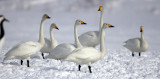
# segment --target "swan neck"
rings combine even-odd
[[[51,44],[53,48],[54,37],[52,32],[53,30],[53,28],[50,28],[50,34]]]
[[[103,26],[100,33],[101,34],[100,37],[100,46],[101,58],[103,58],[106,54],[106,52],[104,42],[104,36],[105,34]]]
[[[43,31],[43,27],[44,23],[45,20],[43,18],[40,25],[39,38],[39,43],[42,45],[46,44],[45,43]]]
[[[82,46],[78,38],[77,31],[77,24],[75,22],[74,31],[75,42],[77,46],[77,48],[81,48]]]
[[[142,47],[144,40],[144,32],[141,32],[141,41],[140,46]]]
[[[3,36],[4,37],[5,34],[3,26],[3,22],[6,20],[3,19],[0,24],[0,33],[1,31],[0,36],[0,40]]]
[[[100,23],[99,30],[100,32],[103,25],[103,9],[101,12],[100,19]]]

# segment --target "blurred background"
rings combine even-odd
[[[160,0],[0,0],[0,14],[5,16],[6,18],[10,20],[10,22],[8,23],[4,23],[4,26],[6,34],[6,40],[5,44],[4,49],[8,49],[20,42],[25,41],[31,40],[38,41],[40,23],[42,18],[43,14],[48,14],[51,18],[51,20],[47,20],[45,23],[44,29],[45,37],[49,37],[49,28],[51,23],[56,23],[60,30],[59,31],[55,30],[53,31],[55,39],[57,39],[59,43],[74,43],[73,27],[76,19],[80,19],[87,23],[87,25],[79,27],[78,28],[78,33],[79,35],[85,32],[89,31],[98,30],[99,26],[100,18],[100,12],[98,12],[99,5],[104,7],[104,21],[105,23],[109,23],[115,26],[115,28],[109,29],[106,30],[106,38],[105,45],[106,43],[106,48],[111,49],[118,49],[123,48],[123,42],[130,38],[139,37],[140,37],[140,26],[144,26],[144,30],[145,38],[149,44],[150,45],[149,50],[159,50],[160,44],[159,40],[160,40],[160,5]]]

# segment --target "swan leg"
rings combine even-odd
[[[139,52],[139,56],[141,56],[141,52]]]
[[[91,72],[92,74],[91,67],[92,66],[88,66],[90,74]]]
[[[23,65],[23,60],[21,60],[21,65]]]
[[[45,58],[44,57],[44,53],[42,51],[42,56],[44,60]]]
[[[27,67],[31,67],[29,65],[29,60],[27,60]]]
[[[81,65],[78,65],[78,69],[80,72]]]
[[[132,52],[132,56],[134,57],[134,52]]]

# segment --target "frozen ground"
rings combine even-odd
[[[10,78],[15,79],[31,79],[29,78],[36,79],[48,79],[46,78],[55,79],[74,79],[78,78],[89,79],[147,79],[160,79],[160,45],[159,39],[160,29],[159,24],[160,26],[160,1],[158,0],[102,0],[102,2],[98,2],[97,0],[85,0],[89,2],[85,2],[84,0],[77,1],[73,0],[68,0],[66,5],[66,1],[62,0],[14,0],[14,2],[10,0],[0,0],[0,13],[10,20],[10,23],[4,23],[5,27],[6,35],[6,41],[3,49],[0,55],[0,79],[6,79]],[[40,53],[32,57],[30,63],[31,67],[27,68],[25,63],[23,66],[19,66],[20,60],[12,60],[2,63],[5,53],[11,48],[18,43],[22,41],[26,41],[30,40],[37,41],[38,37],[39,27],[42,15],[46,13],[52,17],[51,20],[48,20],[45,22],[44,31],[46,37],[49,37],[49,27],[51,23],[55,22],[60,30],[54,30],[54,36],[58,41],[60,43],[68,42],[69,43],[73,43],[74,40],[73,35],[73,26],[76,19],[80,19],[88,23],[86,26],[78,26],[78,33],[81,34],[87,31],[94,30],[98,30],[99,20],[99,15],[98,9],[99,5],[104,5],[105,8],[104,13],[104,22],[109,23],[115,26],[115,28],[109,29],[106,30],[106,38],[105,42],[107,53],[106,57],[92,65],[93,74],[89,74],[87,66],[82,66],[81,72],[77,72],[77,65],[73,63],[69,62],[62,62],[55,60],[48,59],[44,60],[41,58]],[[149,50],[143,54],[140,58],[136,53],[136,57],[131,57],[131,52],[122,46],[124,41],[130,38],[139,37],[140,35],[139,29],[142,24],[144,26],[145,38],[149,44]]]

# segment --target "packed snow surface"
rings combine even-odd
[[[4,15],[4,16],[11,21],[9,23],[5,22],[4,25],[6,38],[5,43],[2,50],[0,54],[0,79],[81,79],[79,78],[86,79],[160,79],[160,35],[159,37],[160,31],[160,1],[158,0],[0,0],[0,14]],[[20,66],[20,60],[15,60],[3,61],[4,55],[15,45],[21,42],[26,41],[38,41],[40,22],[43,14],[48,14],[51,18],[50,20],[46,20],[44,27],[44,33],[45,37],[49,38],[49,29],[51,23],[55,22],[60,30],[54,30],[53,33],[56,40],[60,43],[74,43],[74,32],[73,34],[74,23],[76,19],[80,19],[88,24],[84,25],[78,27],[78,33],[79,35],[85,32],[93,30],[94,31],[99,29],[100,13],[97,8],[101,5],[105,6],[104,7],[104,23],[110,23],[116,27],[111,29],[106,29],[106,37],[105,41],[106,55],[103,59],[91,65],[93,73],[89,73],[88,67],[86,65],[82,65],[81,71],[78,71],[78,65],[74,63],[65,61],[61,61],[52,59],[42,59],[41,55],[42,54],[38,53],[30,59],[30,66],[29,69],[26,65],[26,60],[24,60],[24,64]],[[148,42],[149,46],[149,51],[143,52],[141,57],[138,56],[138,53],[135,53],[135,57],[131,57],[131,52],[123,46],[125,41],[131,38],[140,37],[140,25],[144,26],[144,39]],[[99,49],[99,46],[96,48]]]

